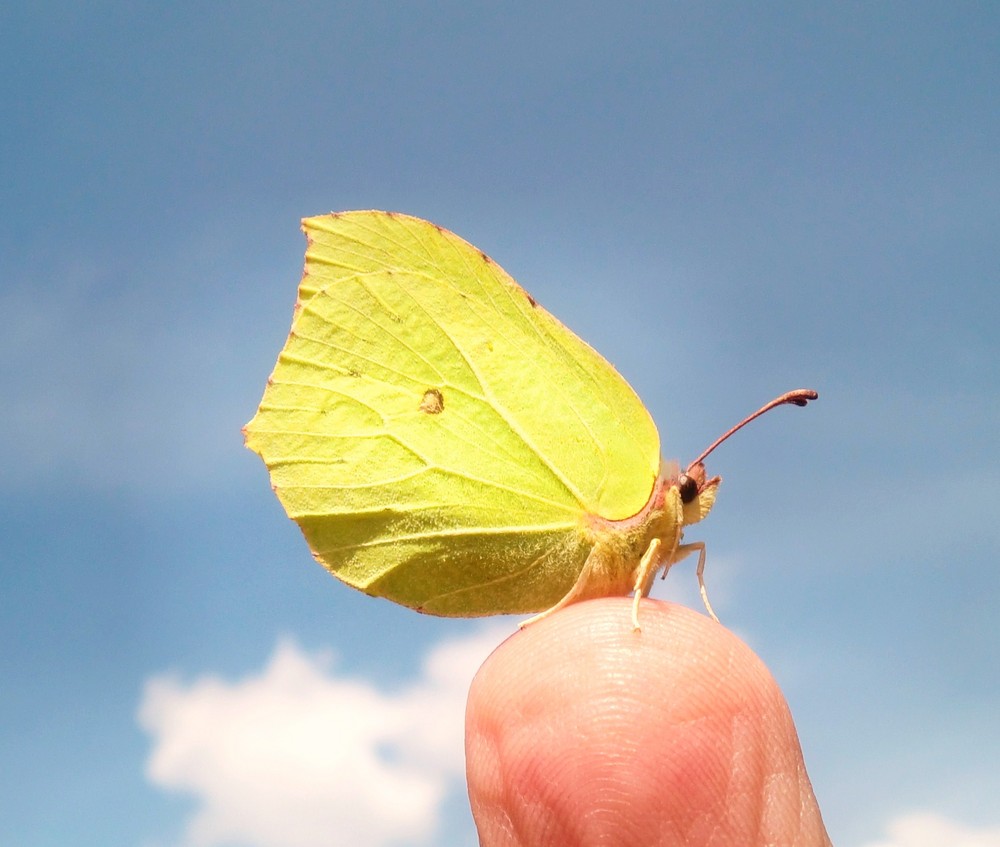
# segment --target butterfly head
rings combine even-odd
[[[714,503],[718,486],[722,478],[717,476],[708,478],[703,464],[699,462],[692,465],[677,477],[675,484],[678,490],[683,512],[683,524],[688,525],[702,520],[710,511]]]

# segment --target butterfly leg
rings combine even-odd
[[[676,561],[684,557],[697,550],[699,554],[696,574],[698,579],[700,594],[706,609],[711,617],[717,622],[720,622],[709,600],[706,587],[704,580],[704,571],[706,560],[706,550],[704,542],[693,542],[678,547]]]
[[[577,601],[597,596],[606,596],[613,592],[599,589],[595,590],[595,584],[599,585],[599,580],[595,578],[595,569],[599,571],[600,554],[596,547],[590,554],[577,580],[568,593],[553,606],[520,623],[519,628],[522,629],[547,617],[567,606]]]
[[[638,619],[638,612],[641,599],[649,594],[654,577],[661,564],[660,553],[662,543],[659,538],[654,538],[650,543],[641,560],[636,570],[636,576],[633,594],[633,603],[632,614],[633,630],[639,632],[641,628]]]
[[[706,560],[706,549],[704,542],[693,542],[686,544],[681,544],[675,547],[671,556],[666,559],[663,565],[663,579],[672,566],[697,550],[699,554],[696,573],[698,580],[700,594],[706,609],[709,614],[716,622],[720,621],[709,600],[704,579],[704,572]]]

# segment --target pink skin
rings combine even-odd
[[[628,598],[608,598],[575,604],[511,636],[482,666],[471,688],[467,713],[466,741],[469,793],[483,847],[543,845],[733,847],[828,847],[829,843],[806,772],[791,715],[771,674],[742,641],[709,618],[682,607],[648,600],[642,601],[642,633],[632,632]]]

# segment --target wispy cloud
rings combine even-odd
[[[185,825],[185,847],[213,847],[234,842],[254,847],[378,847],[385,844],[425,844],[435,836],[444,800],[464,774],[463,730],[465,701],[469,683],[479,665],[509,630],[493,626],[472,637],[443,643],[427,654],[419,679],[396,692],[383,692],[365,680],[338,674],[331,655],[308,655],[289,639],[280,643],[262,671],[233,682],[209,675],[187,683],[169,674],[148,680],[139,712],[139,722],[154,739],[147,765],[147,777],[160,788],[194,794],[198,806]]]
[[[895,817],[886,825],[886,838],[866,843],[861,847],[946,847],[1000,847],[1000,827],[978,828],[970,827],[936,814],[925,812],[912,812]]]

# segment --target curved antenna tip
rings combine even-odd
[[[778,398],[768,406],[772,408],[776,405],[780,405],[784,403],[790,403],[801,407],[806,405],[809,401],[818,399],[818,392],[811,389],[796,389],[785,394]]]

